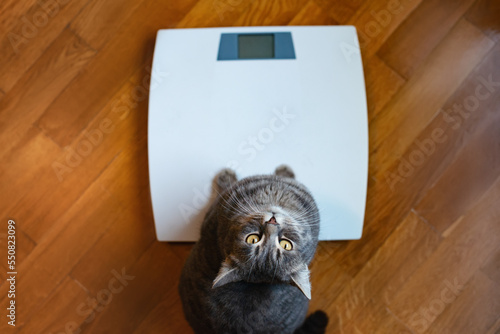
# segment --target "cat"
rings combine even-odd
[[[185,316],[195,333],[324,333],[329,318],[321,311],[314,313],[305,320],[311,294],[308,266],[313,258],[318,243],[319,225],[319,211],[309,191],[295,179],[293,171],[284,165],[277,168],[274,175],[262,175],[250,177],[237,181],[236,174],[230,169],[223,170],[216,176],[214,187],[218,194],[202,223],[200,239],[194,246],[183,268],[180,280],[179,289]]]

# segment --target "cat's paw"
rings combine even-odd
[[[281,165],[277,167],[275,171],[275,175],[283,177],[294,178],[295,178],[295,175],[293,171],[289,166],[285,165]]]
[[[235,172],[231,169],[222,169],[217,175],[215,179],[218,192],[222,192],[229,188],[231,185],[237,182],[237,178]]]

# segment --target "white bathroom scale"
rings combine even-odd
[[[212,184],[214,177],[221,169],[229,167],[235,170],[239,179],[258,174],[270,174],[281,164],[289,165],[295,173],[296,178],[310,190],[320,209],[320,240],[359,239],[362,235],[367,187],[368,147],[367,107],[362,62],[355,28],[351,26],[272,26],[268,27],[246,27],[158,30],[153,62],[149,102],[148,147],[151,196],[157,237],[160,241],[196,241],[199,237],[200,225],[212,200]]]

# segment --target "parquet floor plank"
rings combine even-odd
[[[377,152],[370,157],[377,168],[377,177],[392,163],[399,158],[404,151],[413,141],[434,116],[472,70],[480,63],[483,58],[495,44],[479,30],[465,20],[461,20],[450,32],[443,41],[430,55],[419,71],[404,85],[370,125],[370,134],[371,150]],[[397,138],[397,140],[388,140],[388,138]]]
[[[406,217],[414,202],[416,195],[409,191],[395,192],[388,192],[385,183],[371,181],[368,185],[367,205],[365,213],[365,218],[362,238],[370,239],[369,245],[359,240],[340,242],[338,248],[329,256],[346,270],[347,275],[356,276],[366,263],[374,255],[373,246],[377,249],[381,246],[394,230]],[[405,200],[395,201],[394,198],[402,198]],[[411,196],[404,196],[409,192]]]
[[[64,31],[68,24],[75,16],[86,4],[88,0],[62,1],[47,1],[41,2],[29,0],[13,6],[14,16],[11,18],[12,22],[8,23],[8,28],[5,35],[0,38],[0,78],[0,88],[6,92],[10,90],[22,76],[57,38]],[[10,13],[10,10],[5,12]]]
[[[131,267],[156,238],[154,230],[154,224],[151,212],[143,212],[140,208],[150,206],[149,188],[147,182],[144,184],[145,177],[138,178],[135,170],[128,170],[125,178],[117,182],[115,173],[120,173],[127,169],[126,166],[130,166],[132,161],[141,162],[143,167],[141,176],[147,176],[147,151],[146,142],[142,140],[143,145],[138,147],[138,151],[124,151],[103,173],[99,179],[102,185],[120,204],[126,214],[121,220],[113,221],[111,226],[89,251],[81,259],[72,270],[71,275],[94,294],[105,284],[106,277],[96,276],[93,271],[103,272],[110,268]],[[129,195],[136,195],[132,199]],[[128,182],[121,181],[126,179]]]
[[[13,27],[23,14],[27,12],[29,8],[37,2],[34,0],[24,1],[6,0],[0,3],[0,35],[4,38],[9,29]]]
[[[16,249],[16,264],[18,265],[22,264],[36,246],[35,242],[29,238],[29,237],[18,225],[18,229],[16,231],[16,240],[18,241]],[[8,277],[7,273],[12,270],[8,270],[8,265],[7,261],[3,261],[0,265],[0,285],[4,283]],[[3,230],[0,234],[0,245],[7,245],[7,234]],[[9,218],[14,218],[13,216]]]
[[[383,45],[377,53],[381,58],[406,79],[410,78],[416,70],[469,8],[475,0],[447,0],[445,1],[433,0],[431,1],[423,1],[398,28]]]
[[[258,5],[264,2],[263,1],[253,0],[242,0],[238,1],[220,0],[211,1],[209,0],[201,0],[196,3],[188,14],[181,21],[177,26],[178,28],[207,27],[231,26],[235,25],[234,23],[245,11],[250,10],[251,6],[255,4]]]
[[[500,319],[499,317],[495,323],[487,332],[487,334],[498,334],[500,331]]]
[[[330,302],[336,298],[342,291],[347,284],[352,280],[352,276],[346,273],[344,269],[331,258],[331,254],[335,251],[335,247],[334,242],[324,241],[326,242],[320,242],[318,248],[315,258],[310,267],[311,274],[312,290],[311,309],[325,309],[329,306]]]
[[[39,59],[31,69],[22,76],[18,83],[0,102],[0,140],[2,144],[1,157],[15,147],[32,125],[34,121],[49,107],[52,102],[82,70],[85,65],[95,56],[95,52],[86,45],[82,40],[66,28],[55,41]]]
[[[459,296],[463,291],[465,285],[471,280],[475,273],[485,262],[490,254],[497,248],[500,241],[500,207],[495,205],[500,197],[500,178],[498,178],[492,187],[466,215],[443,241],[425,263],[421,265],[402,288],[389,299],[389,308],[393,313],[414,331],[423,332],[428,329],[438,317],[451,303],[452,295]],[[419,313],[422,309],[429,310],[423,314]],[[434,304],[439,304],[439,308],[434,309]]]
[[[382,303],[372,300],[370,300],[364,308],[363,314],[358,314],[357,316],[346,330],[354,330],[355,332],[364,333],[385,334],[389,333],[408,334],[413,334],[413,332],[403,323]]]
[[[139,87],[146,89],[143,85],[149,75],[146,64],[131,76],[108,104],[89,125],[86,130],[90,134],[101,128],[102,121],[109,120],[111,130],[101,134],[102,138],[92,151],[81,165],[76,167],[74,173],[83,172],[93,169],[92,174],[102,171],[99,175],[100,182],[107,191],[121,206],[126,213],[123,220],[114,222],[102,237],[82,258],[72,270],[71,275],[90,291],[95,293],[104,283],[105,277],[93,275],[93,271],[99,269],[106,270],[112,267],[130,267],[142,254],[155,238],[152,212],[140,209],[151,206],[149,191],[146,137],[147,121],[147,96],[134,97],[134,91]],[[113,156],[119,154],[109,165],[99,166],[105,156]],[[86,137],[79,137],[80,142],[84,141]],[[121,174],[121,178],[116,178],[117,173]]]
[[[413,1],[365,1],[359,8],[346,24],[356,26],[362,54],[365,59],[369,59],[372,55],[376,53],[386,40],[418,5],[423,1],[421,0]]]
[[[28,186],[34,182],[41,173],[32,167],[37,165],[42,170],[50,168],[50,159],[45,160],[49,157],[55,158],[60,152],[60,148],[37,129],[32,127],[28,131],[19,143],[17,149],[22,151],[29,152],[29,154],[19,154],[14,149],[3,157],[4,164],[0,166],[1,175],[0,178],[2,185],[9,185],[13,188],[8,192],[1,192],[0,199],[1,203],[10,203],[13,205],[0,208],[2,215],[9,215],[13,219],[25,220],[28,216],[23,214],[21,210],[15,210],[14,207],[22,204],[24,197],[29,196]]]
[[[396,161],[390,169],[383,174],[381,180],[385,180],[392,192],[407,187],[411,184],[422,184],[424,180],[433,186],[438,180],[464,147],[480,133],[480,129],[495,119],[498,97],[490,92],[485,90],[484,81],[488,81],[488,77],[495,78],[499,76],[498,59],[500,55],[500,49],[498,45],[491,50],[481,62],[468,76],[444,104],[436,115],[408,148],[401,158]],[[474,105],[474,109],[471,113],[463,107],[467,100],[476,101],[476,92],[482,97],[477,106]],[[417,202],[421,200],[429,188],[420,188]]]
[[[160,333],[164,332],[166,328],[173,333],[191,333],[192,331],[184,317],[184,315],[181,307],[177,307],[181,304],[180,297],[176,291],[173,291],[163,298],[161,302],[157,305],[137,327],[132,333],[135,334],[141,334]]]
[[[114,220],[120,218],[123,213],[116,201],[111,197],[99,183],[95,182],[63,216],[55,223],[57,228],[52,229],[30,254],[26,260],[18,267],[18,271],[24,274],[17,277],[17,284],[18,290],[23,292],[16,296],[16,303],[24,307],[18,308],[17,315],[18,319],[17,326],[22,327],[36,311],[40,310],[44,300],[56,289],[82,255],[95,243]],[[4,283],[0,288],[0,303],[4,304],[7,299],[7,287]],[[0,330],[6,330],[7,322],[0,322]],[[108,210],[111,206],[115,210]]]
[[[442,304],[451,302],[437,318],[429,329],[425,333],[433,334],[454,333],[485,333],[494,325],[500,313],[500,287],[479,271],[478,270],[463,289],[462,293],[456,297],[451,294],[442,294],[441,299],[433,302],[432,307],[429,311],[438,311]],[[487,298],[480,298],[483,296],[487,296]],[[422,319],[420,324],[423,325]]]
[[[368,118],[370,123],[391,99],[398,90],[405,84],[406,80],[403,78],[378,57],[375,55],[368,60],[364,62],[364,67],[365,83],[367,92]]]
[[[500,21],[498,18],[500,11],[500,3],[495,0],[476,0],[475,3],[466,14],[465,18],[478,27],[486,34],[492,39],[496,41],[500,41]]]
[[[424,240],[430,237],[433,243],[438,244],[439,240],[427,223],[423,221],[414,213],[410,213],[408,217],[401,223],[374,255],[363,267],[361,271],[345,286],[339,296],[334,299],[327,312],[329,314],[336,313],[341,323],[349,326],[360,312],[364,313],[365,307],[374,297],[381,300],[392,290],[397,290],[393,285],[388,292],[385,288],[389,282],[397,280],[404,283],[412,274],[411,267],[402,268],[409,263],[413,267],[426,259],[414,256],[421,245],[430,246]],[[398,255],[394,256],[397,249]]]
[[[491,185],[500,173],[500,158],[491,152],[500,151],[500,118],[498,113],[496,119],[489,118],[491,123],[466,147],[462,151],[455,161],[445,172],[435,185],[422,200],[415,209],[431,223],[438,231],[443,232],[457,219],[466,213]]]
[[[323,7],[319,6],[314,0],[309,0],[303,7],[294,17],[288,24],[291,25],[334,25],[338,24],[333,17],[328,14]]]
[[[86,331],[90,333],[133,333],[137,327],[159,303],[177,293],[177,282],[180,275],[182,264],[176,256],[171,250],[168,244],[155,242],[148,249],[134,265],[125,271],[126,275],[135,277],[126,282],[128,283],[120,293],[113,295],[113,301],[109,303],[103,311],[98,313],[95,319],[87,325]],[[168,319],[174,323],[187,324],[184,319]],[[190,332],[185,326],[183,332]],[[152,272],[151,268],[156,268]]]
[[[80,285],[71,278],[67,276],[53,292],[44,302],[39,312],[30,319],[18,332],[27,334],[40,332],[47,333],[58,333],[70,331],[76,332],[79,324],[92,316],[92,299]],[[55,313],[58,317],[53,317]],[[111,273],[108,279],[112,277]]]
[[[307,0],[294,0],[292,1],[285,1],[281,2],[273,1],[254,1],[248,7],[238,18],[234,23],[235,26],[269,25],[287,25],[294,18],[296,13],[307,4]]]
[[[148,5],[141,6],[119,32],[96,56],[93,61],[88,64],[85,71],[68,85],[65,91],[52,103],[38,120],[37,125],[41,128],[55,141],[63,147],[71,143],[113,96],[121,85],[152,56],[156,31],[160,27],[170,18],[164,14],[170,12],[171,7],[170,3],[164,2],[151,1]],[[185,6],[190,2],[183,2]]]
[[[489,124],[491,119],[484,114],[478,109],[457,130],[451,127],[452,123],[444,121],[442,117],[435,117],[422,132],[415,142],[423,143],[430,139],[436,128],[443,131],[442,138],[448,139],[435,144],[434,152],[425,157],[424,161],[416,165],[410,165],[410,157],[416,152],[420,152],[421,148],[415,143],[403,154],[403,160],[397,161],[383,176],[378,182],[369,182],[365,223],[363,238],[368,238],[370,241],[369,245],[378,248],[391,232],[393,228],[401,222],[408,211],[418,203],[427,192],[437,181],[467,143],[478,135],[477,129],[479,124]],[[474,91],[477,84],[477,77],[494,73],[497,52],[496,48],[489,53],[487,58],[469,75],[460,88],[445,104],[446,111],[456,103],[462,103],[465,96]],[[371,248],[364,242],[353,241],[349,243],[342,249],[331,255],[340,263],[345,264],[352,274],[357,273],[355,268],[359,268],[372,256]],[[482,110],[490,110],[487,108],[494,108],[497,102],[493,98],[487,103],[483,102]],[[369,164],[375,164],[373,158]],[[491,115],[495,114],[493,109],[491,109]]]
[[[492,253],[490,257],[481,269],[481,271],[493,281],[500,285],[500,245],[497,250]]]
[[[55,188],[57,196],[46,201],[58,201],[58,205],[42,206],[35,211],[32,216],[27,217],[25,225],[29,234],[34,240],[38,240],[51,225],[67,208],[67,203],[71,203],[82,191],[78,188],[74,188],[77,184],[81,187],[86,187],[102,174],[109,164],[120,154],[146,138],[146,109],[147,95],[136,95],[135,92],[145,90],[144,79],[149,77],[148,64],[143,64],[128,78],[97,115],[83,130],[76,139],[56,156],[51,158],[50,168],[43,168],[43,179],[39,182],[42,190],[49,191]],[[34,217],[47,217],[41,221],[35,221]],[[34,192],[30,196],[40,196],[40,192]],[[33,197],[26,200],[33,201]],[[139,115],[143,121],[138,120]]]
[[[96,50],[101,50],[105,44],[109,42],[119,30],[124,29],[124,25],[129,23],[128,20],[130,16],[135,14],[139,7],[144,5],[145,0],[133,1],[102,1],[90,0],[88,4],[74,19],[70,24],[71,29]]]
[[[318,6],[322,8],[324,12],[333,18],[334,20],[340,24],[347,24],[348,21],[362,5],[366,0],[357,0],[351,1],[347,0],[335,1],[336,2],[325,0],[313,0]]]

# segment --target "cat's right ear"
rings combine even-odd
[[[222,265],[216,277],[213,282],[212,288],[217,288],[222,286],[228,283],[240,281],[242,280],[240,276],[236,267],[233,267],[228,259],[226,259],[222,264]]]
[[[222,170],[216,175],[215,180],[215,184],[218,192],[221,193],[223,192],[237,182],[237,178],[235,172],[232,170],[227,168]]]
[[[295,175],[293,171],[289,166],[285,165],[281,165],[277,167],[275,171],[275,175],[294,179],[295,177]]]

